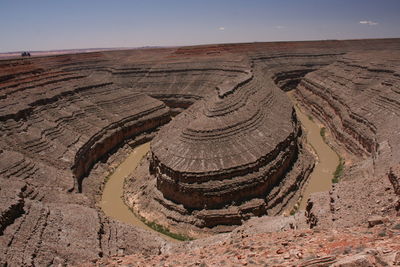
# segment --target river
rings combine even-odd
[[[137,146],[129,155],[117,168],[110,176],[104,188],[100,205],[102,209],[107,216],[122,222],[149,230],[153,230],[145,224],[137,217],[133,214],[125,204],[122,199],[123,191],[123,186],[126,176],[133,172],[140,161],[146,154],[150,148],[150,142]],[[169,238],[166,235],[165,238]]]
[[[331,189],[333,174],[339,163],[339,158],[336,152],[332,150],[332,148],[326,144],[321,135],[321,127],[312,118],[296,105],[296,100],[290,92],[288,95],[295,107],[297,116],[301,123],[306,135],[307,141],[311,146],[317,155],[317,160],[316,165],[310,177],[307,185],[300,202],[299,209],[304,211],[310,194],[316,192],[327,191]]]

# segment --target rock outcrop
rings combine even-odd
[[[158,266],[162,265],[185,266],[286,266],[398,266],[400,257],[400,242],[399,229],[395,230],[394,224],[385,226],[381,225],[371,228],[350,227],[338,230],[330,229],[316,231],[308,229],[295,230],[291,229],[281,229],[277,232],[266,229],[254,229],[255,225],[246,223],[230,233],[197,240],[181,244],[170,250],[154,256],[146,257],[139,253],[127,256],[110,259],[103,259],[96,262],[96,266],[130,265],[135,266]],[[262,226],[266,224],[264,217],[259,219],[257,226]],[[92,263],[83,266],[91,266]]]
[[[131,189],[126,198],[135,212],[149,221],[154,221],[169,228],[171,224],[175,225],[174,231],[186,233],[228,231],[249,217],[280,213],[296,193],[300,191],[313,167],[313,161],[311,155],[303,149],[301,142],[301,129],[292,105],[280,89],[265,80],[261,74],[262,68],[255,67],[242,73],[230,83],[225,82],[218,86],[213,94],[209,97],[197,102],[166,126],[162,128],[151,144],[151,153],[148,164],[143,164],[147,170],[146,179],[134,178],[127,182],[127,187]],[[138,169],[141,177],[146,171]]]
[[[396,200],[396,181],[392,186],[394,174],[390,169],[399,165],[399,139],[400,123],[398,119],[400,98],[400,55],[399,50],[387,51],[355,52],[345,54],[333,63],[308,74],[302,79],[297,88],[296,94],[301,103],[328,127],[336,143],[333,144],[348,163],[340,183],[333,187],[331,191],[317,194],[311,198],[310,221],[318,221],[318,225],[325,227],[338,225],[343,226],[350,226],[356,224],[365,224],[371,215],[384,215],[393,214]]]
[[[0,263],[23,266],[77,262],[90,258],[115,255],[121,250],[127,252],[137,248],[149,253],[157,253],[164,243],[160,237],[151,237],[148,243],[135,241],[153,235],[106,218],[94,205],[95,197],[90,195],[76,194],[85,190],[82,186],[84,179],[89,173],[93,165],[105,158],[132,137],[153,131],[170,120],[169,108],[163,103],[142,93],[114,86],[111,82],[105,82],[83,71],[78,73],[66,70],[71,63],[80,65],[79,59],[83,61],[83,65],[91,65],[91,55],[74,56],[61,60],[65,56],[24,60],[3,61],[0,66],[13,74],[2,76],[2,96],[0,100],[0,126],[1,130],[0,153],[0,194],[2,201],[0,225]],[[103,176],[94,183],[98,187],[103,181]],[[85,191],[93,192],[90,188]]]
[[[395,201],[395,208],[399,217],[400,213],[400,166],[398,166],[394,168],[391,168],[388,174],[389,181],[390,181],[393,187],[394,192],[397,196],[397,199],[393,201]]]

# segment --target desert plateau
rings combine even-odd
[[[394,266],[400,262],[400,39],[362,39],[336,41],[262,42],[139,49],[9,58],[0,60],[0,265],[5,266],[229,266]]]

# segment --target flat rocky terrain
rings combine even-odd
[[[400,166],[399,159],[400,119],[400,39],[234,44],[99,52],[0,60],[0,264],[8,266],[123,264],[135,266],[218,266],[224,265],[275,266],[289,265],[316,266],[383,266],[400,264],[400,199]],[[344,171],[330,191],[312,194],[305,211],[299,211],[293,216],[283,216],[283,211],[292,208],[307,184],[309,174],[318,160],[309,149],[292,104],[283,92],[292,91],[301,106],[327,128],[326,140],[344,160]],[[119,222],[107,217],[98,206],[106,178],[136,145],[151,140],[151,149],[138,168],[126,179],[124,201],[138,214],[175,232],[200,238],[190,242],[170,243],[156,233]]]
[[[373,228],[353,227],[340,229],[316,230],[288,230],[269,232],[265,229],[261,229],[262,222],[252,222],[244,226],[237,228],[229,234],[219,234],[218,239],[197,241],[176,247],[167,253],[153,256],[146,256],[138,253],[123,257],[114,257],[85,264],[81,266],[91,266],[95,264],[99,266],[220,266],[335,266],[398,266],[400,262],[400,245],[399,224],[387,225],[380,225]]]

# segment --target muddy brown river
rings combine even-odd
[[[124,203],[122,199],[123,189],[123,185],[125,177],[134,170],[140,161],[146,154],[149,150],[150,146],[149,142],[136,147],[130,155],[123,161],[109,178],[105,186],[100,204],[101,208],[107,216],[125,223],[140,227],[149,230],[154,231],[133,214]],[[339,162],[338,155],[325,143],[320,134],[320,126],[312,120],[300,109],[296,107],[297,114],[307,135],[307,140],[314,150],[318,157],[316,165],[310,177],[309,182],[306,188],[300,203],[299,209],[305,209],[306,203],[309,196],[312,192],[326,191],[330,189],[331,185],[331,180],[334,172]],[[163,238],[176,241],[176,240],[159,233]],[[296,101],[288,94],[295,105]]]
[[[296,113],[306,133],[307,141],[311,146],[317,155],[317,160],[316,165],[309,179],[308,185],[307,185],[300,202],[299,209],[304,211],[308,199],[311,193],[331,190],[333,174],[339,163],[339,158],[336,152],[332,150],[332,148],[325,143],[320,133],[321,127],[300,108],[296,106],[296,101],[292,95],[289,92],[288,95],[294,105],[295,105]]]
[[[134,171],[139,162],[149,150],[150,146],[150,142],[137,146],[129,156],[121,163],[110,177],[105,186],[103,192],[102,199],[100,203],[102,209],[107,216],[125,223],[149,229],[150,228],[146,225],[131,212],[125,204],[122,199],[123,191],[123,186],[125,178],[128,174]]]
[[[123,191],[123,186],[125,178],[128,174],[134,171],[139,162],[146,154],[150,148],[150,142],[137,146],[132,152],[117,168],[114,172],[109,178],[104,188],[100,205],[102,209],[106,215],[112,218],[128,224],[134,225],[149,230],[153,230],[145,224],[137,217],[133,214],[125,204],[122,199]]]

